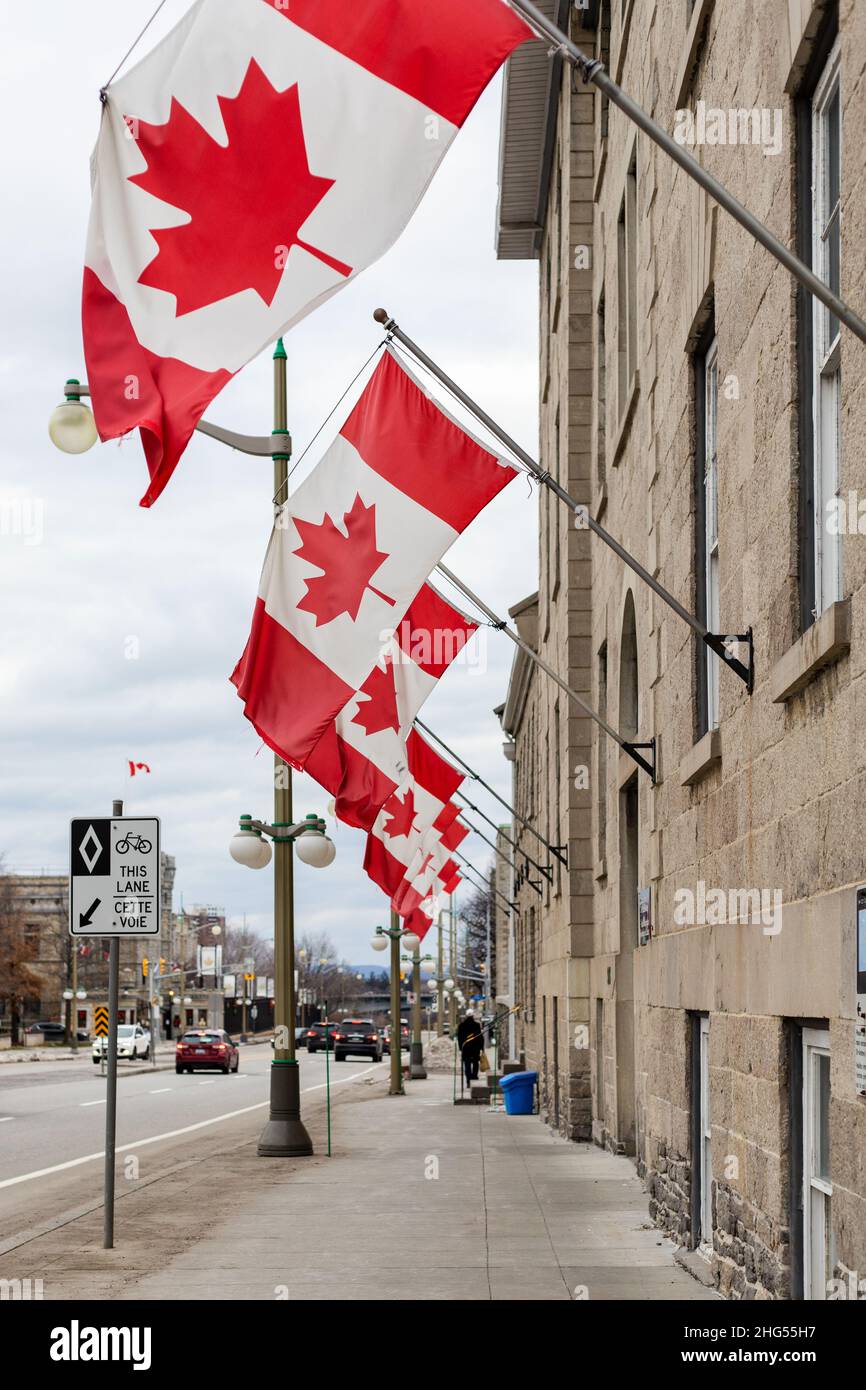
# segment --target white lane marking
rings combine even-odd
[[[0,1117],[0,1123],[7,1122],[12,1120],[15,1118],[12,1116],[6,1116],[4,1117]]]
[[[205,1081],[201,1081],[197,1084],[204,1086],[212,1085],[216,1084],[215,1080],[207,1080]]]
[[[269,1107],[270,1099],[262,1102],[242,1108],[163,1134],[116,1146],[116,1153],[132,1150],[181,1136],[260,1109]],[[39,1170],[0,1181],[0,1189],[76,1167],[105,1157],[104,1150]],[[332,1087],[348,1083],[376,1070],[381,1063],[332,1082]],[[326,1083],[302,1089],[301,1094],[324,1089]]]
[[[165,1088],[159,1088],[150,1090],[149,1094],[160,1094],[170,1092],[175,1088],[169,1087]]]
[[[107,1098],[103,1098],[101,1099],[88,1102],[80,1103],[80,1108],[85,1108],[91,1106],[99,1105],[107,1103]]]

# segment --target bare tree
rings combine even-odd
[[[459,915],[464,927],[464,964],[469,970],[478,971],[482,965],[490,967],[491,978],[495,979],[495,933],[491,928],[490,935],[491,960],[487,963],[488,913],[492,910],[491,891],[477,888],[463,902],[460,908]],[[491,871],[491,879],[495,885],[495,871]]]
[[[0,860],[0,1002],[7,1007],[10,1017],[11,1042],[14,1047],[24,1040],[20,1036],[23,1008],[26,997],[41,992],[44,983],[37,971],[32,968],[32,963],[37,956],[37,944],[27,936],[24,918],[15,896],[10,878],[3,874],[3,866]]]
[[[256,975],[264,976],[273,975],[273,949],[271,943],[248,929],[227,926],[225,935],[223,959],[225,969],[235,965],[242,966],[246,960],[253,960]]]

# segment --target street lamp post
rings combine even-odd
[[[392,909],[390,928],[377,927],[371,946],[377,950],[385,950],[390,940],[390,1002],[391,1024],[390,1051],[390,1078],[389,1095],[405,1095],[402,1083],[402,1038],[400,1014],[400,950],[401,942],[414,945],[418,943],[418,938],[403,928],[399,914]]]
[[[423,1052],[421,1012],[421,961],[432,961],[433,957],[429,955],[420,956],[420,938],[414,937],[416,944],[409,959],[412,969],[412,988],[413,994],[412,1017],[412,1039],[410,1045],[410,1065],[409,1074],[411,1079],[426,1079],[427,1075],[423,1060]],[[404,937],[404,944],[412,947],[412,937]]]
[[[334,845],[324,837],[324,822],[308,817],[306,823],[293,824],[291,771],[283,759],[275,754],[274,777],[274,826],[267,828],[246,818],[250,825],[260,825],[255,834],[269,833],[276,846],[274,901],[275,927],[275,1022],[278,1032],[271,1072],[271,1113],[259,1143],[259,1154],[270,1156],[289,1156],[312,1153],[312,1144],[300,1118],[298,1069],[294,1045],[293,840],[314,835],[331,848],[323,853],[310,848],[306,859],[299,842],[298,856],[313,865],[324,866],[333,859]],[[274,467],[274,498],[278,506],[286,502],[291,439],[287,426],[286,351],[280,338],[274,350],[274,428],[269,436],[247,436],[199,419],[196,430],[234,449],[254,456],[272,459]],[[52,413],[48,432],[57,447],[71,454],[83,453],[95,443],[98,436],[91,412],[82,399],[90,394],[88,385],[69,378],[64,389],[65,400]],[[270,860],[270,848],[261,840],[268,853],[263,857],[239,858],[251,867],[262,867]],[[242,826],[240,835],[253,833]]]
[[[277,821],[272,826],[244,814],[230,847],[231,857],[250,868],[262,868],[271,860],[271,849],[264,835],[274,841],[275,849],[274,922],[275,1045],[270,1077],[270,1114],[259,1141],[258,1151],[261,1156],[304,1156],[312,1153],[312,1143],[300,1117],[300,1094],[298,1064],[295,1054],[294,954],[293,941],[293,843],[301,861],[315,867],[327,867],[335,858],[335,846],[325,834],[325,821],[314,814],[299,822]]]

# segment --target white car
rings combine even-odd
[[[151,1033],[139,1024],[118,1026],[117,1053],[118,1059],[126,1058],[133,1060],[140,1058],[146,1061],[150,1056]],[[93,1040],[92,1057],[94,1063],[98,1064],[107,1053],[108,1038],[98,1037]]]

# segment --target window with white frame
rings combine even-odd
[[[630,397],[637,365],[637,204],[636,153],[633,152],[627,176],[617,227],[618,355],[617,368],[617,425],[621,425]]]
[[[705,594],[706,624],[711,632],[718,632],[720,628],[718,512],[718,461],[717,438],[718,398],[718,360],[717,343],[714,337],[704,359],[704,442]],[[719,720],[719,659],[716,653],[705,647],[707,667],[707,729],[717,728]]]
[[[815,618],[841,596],[841,554],[838,527],[828,525],[840,492],[840,398],[841,358],[839,321],[826,306],[813,299],[812,318],[812,399],[814,534],[814,614]],[[837,40],[814,91],[812,103],[812,262],[814,271],[838,295],[840,288],[841,107],[840,84],[840,52]]]
[[[696,464],[695,475],[696,507],[696,580],[698,616],[712,633],[720,631],[720,576],[718,520],[718,347],[711,318],[695,357]],[[718,655],[702,642],[699,646],[697,733],[699,738],[719,725],[719,678],[720,664]]]
[[[803,1281],[804,1298],[812,1300],[826,1300],[828,1292],[828,1282],[834,1275],[835,1256],[831,1209],[833,1192],[830,1164],[830,1039],[828,1031],[804,1028],[802,1036],[803,1058]]]

